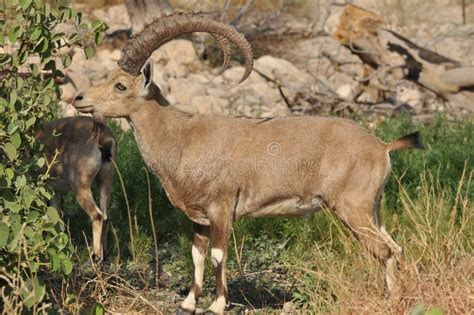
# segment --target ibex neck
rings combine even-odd
[[[141,153],[146,163],[162,181],[170,180],[169,177],[179,165],[179,159],[182,148],[181,133],[182,128],[186,123],[189,118],[183,113],[171,107],[162,107],[153,101],[149,101],[140,105],[140,110],[130,115],[129,121],[131,125]]]

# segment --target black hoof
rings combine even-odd
[[[195,311],[188,310],[183,308],[180,305],[176,311],[176,314],[179,315],[184,315],[195,314]]]

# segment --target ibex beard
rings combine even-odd
[[[386,267],[386,282],[390,290],[394,288],[396,279],[396,258],[400,249],[380,224],[378,214],[383,187],[390,172],[390,151],[421,147],[418,132],[386,144],[349,120],[326,117],[282,117],[270,119],[246,118],[230,118],[218,116],[205,116],[193,117],[170,106],[153,81],[153,67],[147,59],[153,50],[174,36],[195,31],[203,31],[224,37],[237,44],[246,59],[246,77],[252,66],[250,45],[229,26],[192,15],[180,13],[167,16],[152,23],[153,35],[146,29],[132,40],[119,63],[120,68],[111,75],[108,81],[93,87],[79,97],[75,105],[78,110],[106,117],[124,117],[130,122],[144,160],[160,180],[172,203],[194,222],[194,237],[192,251],[194,270],[193,286],[178,310],[182,313],[193,313],[202,288],[205,256],[210,242],[212,260],[216,274],[217,298],[208,310],[217,313],[223,313],[228,301],[225,268],[227,248],[233,222],[242,217],[310,215],[322,207],[328,207],[348,226],[365,247]],[[220,37],[221,46],[226,42]],[[177,28],[167,29],[172,24]]]

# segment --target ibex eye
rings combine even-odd
[[[120,91],[122,91],[126,90],[126,87],[121,83],[117,83],[115,86],[116,89]]]

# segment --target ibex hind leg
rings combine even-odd
[[[104,217],[102,213],[94,201],[90,185],[77,185],[74,189],[74,191],[77,201],[81,207],[86,213],[92,221],[93,237],[93,259],[97,262],[102,261],[103,257],[102,240],[102,236]]]
[[[109,162],[103,162],[100,170],[96,178],[97,186],[98,184],[100,210],[103,215],[103,221],[101,237],[101,243],[103,254],[103,258],[106,259],[108,254],[107,247],[107,237],[109,225],[108,216],[108,210],[109,206],[113,180],[114,172],[114,168],[112,162],[108,161]]]
[[[369,200],[360,204],[345,200],[335,210],[337,216],[342,220],[345,225],[349,227],[358,240],[379,260],[386,270],[386,284],[390,293],[396,287],[397,278],[398,256],[401,251],[401,249],[388,234],[382,226],[379,226],[377,220],[373,217],[374,211],[374,202]],[[378,207],[379,200],[377,200],[375,206]]]

